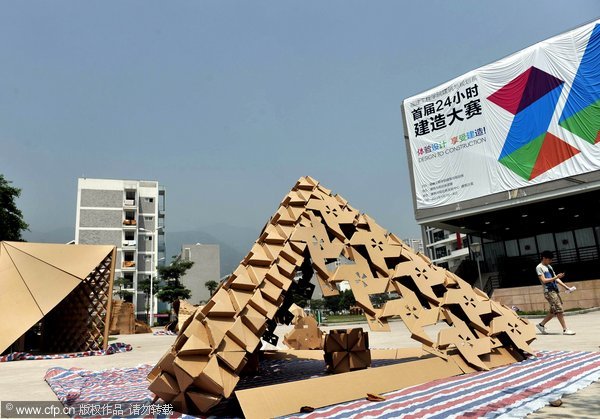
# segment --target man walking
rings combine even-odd
[[[564,277],[564,273],[555,274],[554,270],[550,264],[553,258],[553,253],[550,251],[543,251],[541,254],[542,258],[541,262],[536,268],[537,275],[544,288],[544,295],[550,306],[550,311],[542,321],[535,327],[543,334],[547,333],[545,327],[546,323],[556,315],[563,329],[563,335],[575,335],[575,332],[567,328],[563,313],[562,301],[559,292],[559,285],[569,292],[575,291],[575,287],[570,288],[563,283],[561,279]]]

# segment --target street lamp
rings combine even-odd
[[[140,227],[139,230],[143,232],[149,233],[152,235],[153,245],[153,251],[151,254],[151,265],[150,284],[149,313],[149,317],[147,320],[150,327],[152,327],[152,322],[154,315],[154,307],[153,300],[154,296],[153,287],[154,274],[155,270],[154,261],[154,254],[158,252],[158,244],[156,239],[158,231],[164,227],[158,225],[155,230],[149,230]],[[155,261],[158,263],[159,258]]]
[[[473,243],[471,243],[469,247],[470,247],[471,252],[475,255],[477,266],[479,282],[480,287],[481,291],[483,291],[483,287],[481,274],[480,267],[479,257],[481,250],[481,243],[477,242]]]

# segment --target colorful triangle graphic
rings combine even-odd
[[[600,142],[600,99],[598,101],[584,108],[578,112],[559,123],[562,127],[592,144],[596,144]]]
[[[580,151],[554,135],[550,133],[546,133],[543,143],[532,171],[529,180],[531,180],[564,162],[579,153]]]
[[[498,160],[499,162],[518,175],[526,180],[530,180],[530,177],[543,144],[546,132],[507,155]]]
[[[518,112],[519,106],[531,72],[531,68],[530,68],[521,74],[504,86],[488,97],[489,100],[514,115]]]
[[[500,89],[488,97],[489,100],[502,108],[515,115],[537,101],[548,93],[564,83],[563,81],[542,70],[532,66]]]

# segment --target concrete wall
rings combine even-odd
[[[154,247],[153,245],[154,237],[150,235],[146,235],[140,234],[138,236],[138,241],[137,243],[139,252],[153,251]],[[152,240],[148,240],[149,237],[152,237]]]
[[[153,202],[147,202],[147,198],[143,197],[142,196],[139,200],[139,207],[140,213],[147,213],[152,214],[156,213],[156,199],[153,199]]]
[[[90,210],[82,209],[80,213],[80,227],[90,227],[113,228],[122,228],[123,224],[123,210]]]
[[[208,290],[205,286],[206,282],[212,280],[219,282],[220,278],[220,250],[218,245],[194,245],[182,245],[182,259],[187,259],[188,252],[185,250],[189,248],[189,260],[195,262],[191,269],[187,271],[185,276],[182,279],[182,283],[193,292],[188,301],[193,304],[199,304],[200,301],[206,301],[210,298],[210,294]]]
[[[98,244],[113,245],[117,247],[121,247],[122,243],[122,230],[80,230],[79,235],[79,244]]]
[[[510,307],[514,305],[523,311],[549,310],[549,305],[544,297],[543,290],[541,285],[534,286],[496,289],[491,298]],[[564,309],[600,307],[600,280],[589,280],[587,281],[573,281],[565,282],[566,285],[578,287],[575,292],[568,294],[562,289],[560,293]]]
[[[155,258],[150,257],[146,258],[146,256],[150,256],[152,255],[142,254],[138,254],[138,256],[137,267],[138,271],[152,271],[153,269],[153,263],[155,263]]]
[[[138,219],[138,227],[150,231],[154,231],[155,229],[155,221],[156,223],[155,217],[152,217],[152,220],[147,220],[146,221],[145,216],[139,216]]]
[[[121,208],[123,205],[124,196],[123,191],[117,190],[105,190],[81,189],[80,207],[113,207]]]

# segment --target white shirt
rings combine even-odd
[[[541,263],[536,266],[536,272],[538,276],[542,276],[545,278],[552,278],[556,276],[553,269],[550,265],[545,265]],[[544,284],[543,283],[545,291],[559,291],[558,286],[555,280]]]

